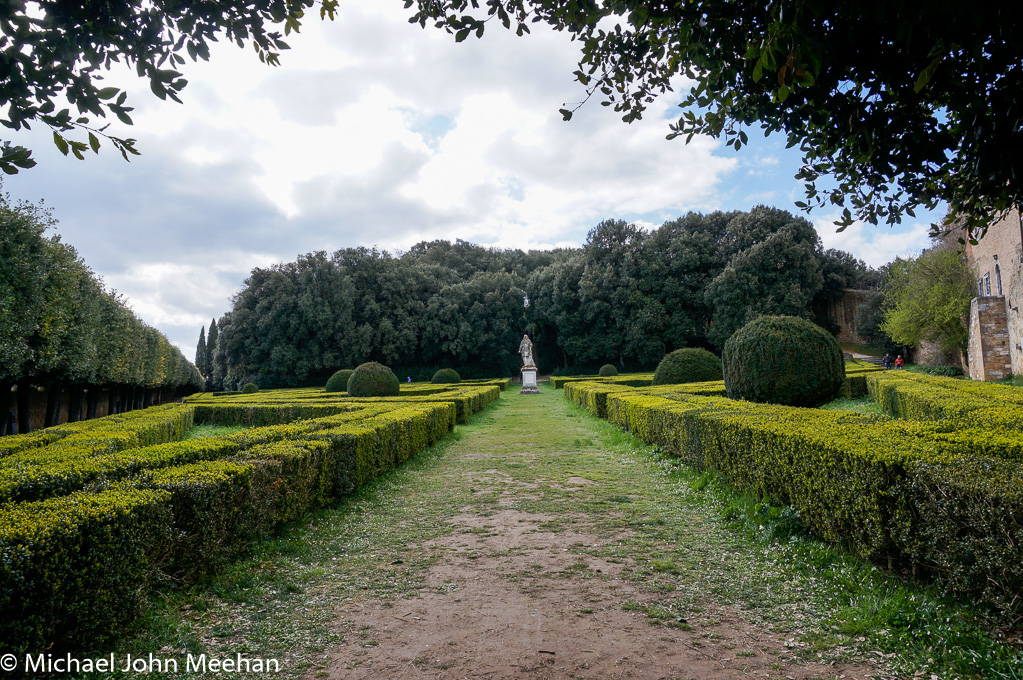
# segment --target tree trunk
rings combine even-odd
[[[70,389],[70,393],[68,411],[68,423],[77,422],[82,419],[81,414],[82,409],[81,404],[81,399],[83,391],[81,385],[73,385]]]
[[[95,419],[98,414],[98,404],[100,393],[99,387],[95,385],[90,385],[86,397],[86,419],[88,420]]]
[[[32,431],[31,416],[31,404],[30,391],[31,387],[28,381],[23,381],[18,383],[17,397],[18,411],[18,434],[24,434]]]
[[[47,386],[46,409],[46,414],[44,423],[44,427],[51,427],[60,423],[62,388],[60,385],[51,385]]]
[[[119,389],[114,385],[110,385],[108,389],[107,402],[108,402],[107,415],[114,415],[117,413],[118,403],[118,395]]]
[[[0,422],[0,436],[4,436],[10,433],[10,417],[9,417],[13,384],[5,381],[0,381],[0,418],[3,418]]]

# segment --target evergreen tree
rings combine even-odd
[[[202,327],[197,345],[194,364],[201,374],[205,377],[207,373],[206,368],[208,363],[207,354],[207,348],[205,336],[205,327]]]
[[[204,364],[199,367],[201,372],[207,381],[212,382],[213,376],[214,358],[218,343],[219,333],[216,319],[211,319],[210,328],[206,342],[206,347]]]

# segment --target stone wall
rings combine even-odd
[[[943,350],[936,343],[925,341],[921,341],[917,346],[912,349],[912,360],[914,363],[926,366],[957,366],[966,372],[965,357],[961,352],[954,350]]]
[[[1010,343],[1005,298],[1000,296],[974,298],[971,302],[969,343],[968,350],[970,378],[977,380],[999,380],[1007,377],[1013,372],[1010,357]]]
[[[872,291],[864,290],[844,289],[842,297],[838,300],[829,302],[827,311],[827,315],[840,327],[840,331],[836,338],[839,343],[864,345],[866,341],[857,334],[854,321],[857,307],[871,295]]]
[[[1010,273],[1010,283],[1006,299],[1006,312],[1008,320],[1009,348],[1013,375],[1023,375],[1023,307],[1023,264],[1016,263]]]

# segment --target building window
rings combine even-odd
[[[995,269],[995,274],[997,295],[1001,296],[1003,295],[1001,275],[1000,272],[1000,266],[996,262]]]
[[[990,273],[985,273],[983,281],[984,281],[984,296],[991,296],[991,290]]]
[[[984,295],[983,283],[983,279],[978,279],[977,283],[978,287],[978,296],[983,297]]]

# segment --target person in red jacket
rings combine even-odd
[[[895,361],[895,369],[902,369],[904,364],[904,363],[902,355],[898,355]]]

